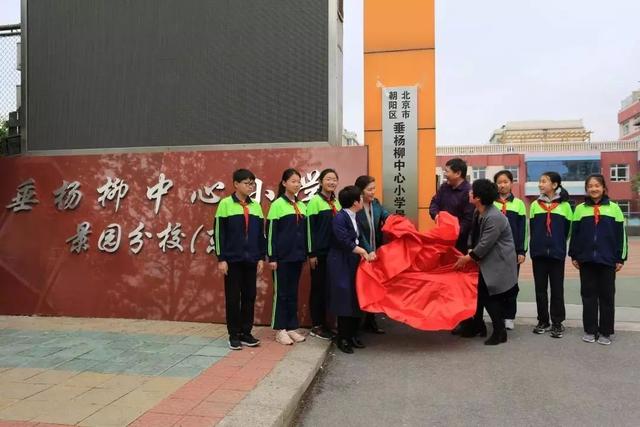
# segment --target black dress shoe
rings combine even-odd
[[[352,337],[350,340],[350,342],[353,348],[356,348],[361,349],[366,347],[364,343],[358,338],[356,337]]]
[[[378,334],[385,334],[384,330],[378,326],[374,315],[372,314],[366,317],[363,329],[367,332]]]
[[[504,329],[497,333],[494,331],[489,339],[486,340],[484,344],[487,345],[497,345],[501,343],[505,343],[507,340],[507,333]]]
[[[350,342],[347,339],[343,338],[339,338],[336,343],[337,347],[343,352],[349,354],[355,353],[354,352]]]
[[[485,337],[487,336],[487,330],[486,326],[483,322],[482,325],[478,326],[472,324],[470,325],[465,325],[462,329],[462,331],[458,334],[462,337],[467,338],[471,338],[476,336]]]

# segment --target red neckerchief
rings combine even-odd
[[[550,235],[552,234],[551,219],[551,212],[561,203],[557,202],[552,202],[549,204],[541,200],[538,200],[538,202],[539,206],[547,212],[546,221],[547,234]]]
[[[335,217],[337,213],[337,209],[335,205],[335,194],[331,192],[331,196],[332,197],[328,198],[321,192],[319,192],[319,195],[330,205],[332,212],[332,216],[334,216]]]
[[[594,220],[596,225],[599,223],[600,219],[600,213],[601,199],[596,205],[595,202],[593,206],[594,210]]]
[[[296,223],[297,225],[302,217],[302,213],[301,213],[297,204],[297,197],[294,196],[295,200],[295,201],[292,202],[285,194],[284,196],[287,201],[293,206],[295,212],[296,218]]]
[[[245,229],[245,237],[249,236],[248,235],[249,221],[249,210],[247,201],[243,201],[239,199],[238,198],[238,202],[243,208],[244,217]]]
[[[498,202],[501,203],[501,210],[502,214],[506,215],[507,210],[507,206],[508,200],[502,199],[503,198],[498,198]]]

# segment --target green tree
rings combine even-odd
[[[8,121],[2,120],[4,121],[0,121],[0,140],[8,136]]]
[[[635,175],[632,180],[632,188],[634,192],[640,193],[640,173],[639,173]]]

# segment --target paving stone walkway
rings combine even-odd
[[[69,425],[94,426],[214,426],[241,401],[276,365],[291,348],[274,343],[270,329],[256,328],[256,335],[262,339],[262,346],[235,352],[228,351],[225,325],[114,319],[83,319],[0,316],[0,426]]]

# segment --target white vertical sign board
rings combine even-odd
[[[383,191],[384,205],[390,213],[403,214],[418,226],[418,157],[417,146],[418,142],[417,107],[418,103],[416,86],[405,86],[403,87],[390,87],[382,88],[382,153]]]

